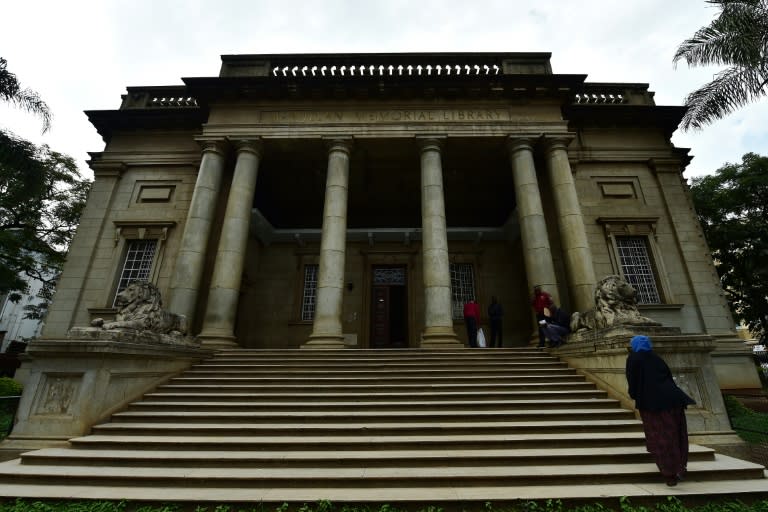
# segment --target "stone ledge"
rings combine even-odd
[[[67,334],[67,340],[89,340],[112,341],[138,343],[150,345],[199,346],[200,342],[195,338],[187,336],[165,334],[149,331],[143,331],[132,329],[104,329],[97,327],[73,327]]]

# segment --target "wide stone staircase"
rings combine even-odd
[[[149,393],[107,422],[94,426],[90,435],[70,440],[70,448],[51,448],[25,453],[19,459],[0,464],[0,496],[232,502],[299,503],[326,499],[336,503],[442,504],[500,502],[536,498],[601,499],[623,496],[698,495],[768,495],[768,483],[762,466],[721,455],[708,448],[692,445],[687,479],[675,487],[666,487],[646,449],[641,424],[634,415],[556,358],[540,350],[520,348],[476,350],[224,350]]]

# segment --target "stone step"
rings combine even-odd
[[[250,401],[230,402],[217,400],[201,401],[157,401],[145,400],[131,403],[128,410],[137,411],[214,410],[218,411],[239,410],[255,411],[259,410],[278,411],[288,410],[297,412],[304,411],[321,411],[330,410],[342,412],[349,411],[399,411],[404,412],[441,410],[447,408],[462,414],[469,412],[502,410],[511,411],[530,408],[536,406],[546,409],[609,408],[617,407],[619,403],[616,399],[601,398],[571,399],[532,400],[434,401],[400,401],[388,402],[384,401],[302,402]]]
[[[550,368],[542,367],[487,369],[478,369],[465,370],[460,368],[452,369],[407,368],[393,369],[362,369],[348,368],[343,370],[337,369],[331,372],[316,368],[304,370],[294,368],[289,370],[283,370],[278,367],[267,369],[262,368],[254,369],[245,365],[231,365],[219,367],[206,365],[194,367],[186,372],[184,376],[215,377],[219,376],[254,377],[305,378],[326,377],[331,376],[335,378],[386,378],[393,377],[403,378],[418,377],[435,378],[469,377],[482,378],[486,377],[545,376],[562,374],[575,375],[575,370],[566,367]]]
[[[422,365],[430,365],[434,363],[441,365],[472,364],[539,364],[561,366],[562,362],[556,357],[539,353],[526,356],[519,354],[484,354],[474,353],[450,355],[450,354],[431,355],[425,354],[406,354],[399,356],[372,355],[364,356],[341,354],[335,356],[309,353],[291,357],[289,366],[311,364],[326,364],[343,366],[360,364],[376,366],[393,364]],[[239,364],[282,364],[286,362],[285,354],[272,356],[254,355],[250,357],[246,355],[242,356],[235,355],[227,356],[218,353],[201,364],[220,364],[224,363]]]
[[[583,382],[586,378],[570,370],[558,373],[544,373],[536,375],[481,375],[475,374],[431,376],[414,376],[388,375],[370,376],[366,374],[352,378],[348,376],[318,376],[312,379],[316,384],[333,385],[352,383],[357,383],[361,385],[398,385],[402,384],[417,385],[438,385],[446,383],[464,383],[470,385],[485,384],[506,384],[548,382],[552,381],[561,382]],[[269,385],[302,383],[306,382],[306,376],[302,374],[287,375],[281,374],[271,376],[253,375],[221,374],[203,375],[199,373],[191,374],[187,373],[183,376],[175,377],[169,380],[169,384],[185,384],[189,383],[200,384],[206,383],[219,384],[250,384]]]
[[[350,381],[345,384],[326,384],[309,382],[302,384],[250,384],[208,383],[201,384],[191,383],[174,383],[162,385],[157,388],[159,392],[209,392],[213,390],[227,392],[244,392],[285,393],[308,392],[330,394],[358,392],[362,391],[379,393],[394,392],[457,392],[496,393],[508,391],[539,390],[560,390],[583,389],[593,390],[595,386],[587,381],[575,381],[535,382],[505,384],[501,383],[452,384],[446,383],[424,384],[357,384]]]
[[[154,392],[148,393],[144,396],[144,400],[172,400],[179,401],[188,400],[192,401],[203,400],[237,401],[252,400],[259,402],[276,401],[314,401],[318,402],[363,401],[371,402],[376,400],[409,402],[414,400],[440,402],[461,400],[473,402],[485,401],[539,399],[577,398],[582,399],[598,399],[607,397],[607,392],[591,388],[583,389],[568,389],[513,391],[476,393],[470,392],[444,392],[428,391],[404,393],[386,392],[378,393],[374,392],[366,393],[299,393],[222,392],[192,392],[182,393]]]
[[[606,409],[542,410],[540,409],[508,411],[491,410],[487,411],[457,411],[448,409],[437,411],[303,411],[285,411],[281,412],[269,411],[178,411],[124,411],[113,414],[111,418],[112,422],[152,422],[215,423],[226,424],[252,422],[267,423],[331,423],[343,421],[358,422],[389,423],[393,422],[404,423],[415,421],[422,422],[428,421],[449,424],[459,421],[464,422],[520,422],[535,419],[545,421],[563,421],[578,417],[583,420],[635,419],[633,413],[624,408]]]
[[[362,371],[381,372],[404,371],[413,370],[422,371],[426,363],[417,361],[388,362],[390,363],[348,361],[342,362],[332,362],[316,361],[303,364],[295,364],[291,362],[282,363],[275,361],[271,363],[254,360],[253,362],[234,361],[230,362],[218,362],[214,360],[210,360],[196,365],[192,368],[198,370],[204,369],[257,370],[278,370],[282,372],[319,370],[326,374],[353,370]],[[451,371],[464,372],[505,371],[512,372],[519,370],[537,369],[546,370],[562,368],[568,368],[564,362],[555,361],[511,361],[460,361],[452,362],[432,361],[428,363],[431,371]]]
[[[193,503],[244,503],[247,509],[255,503],[271,508],[277,508],[284,503],[301,504],[326,500],[335,504],[387,503],[403,509],[418,510],[433,505],[449,510],[458,503],[465,510],[480,510],[490,501],[494,506],[507,505],[511,508],[522,500],[554,500],[588,502],[604,500],[612,504],[625,497],[638,501],[662,501],[670,495],[682,498],[688,497],[698,501],[730,499],[753,500],[765,499],[768,479],[687,481],[673,488],[668,487],[662,482],[590,483],[586,476],[581,482],[551,486],[530,482],[523,485],[505,485],[493,486],[481,483],[471,486],[445,484],[437,486],[399,488],[345,487],[328,487],[322,488],[293,486],[285,488],[273,487],[264,488],[249,486],[243,487],[213,488],[202,485],[197,487],[138,486],[127,481],[115,486],[23,483],[0,484],[0,496],[45,499],[87,499],[165,502],[173,501]]]
[[[308,432],[296,437],[277,435],[230,435],[219,433],[205,435],[167,430],[161,435],[108,432],[70,439],[70,444],[75,448],[97,448],[107,450],[121,449],[144,450],[195,450],[216,451],[225,450],[238,451],[261,450],[302,451],[335,451],[366,450],[371,451],[398,450],[463,450],[472,449],[499,450],[515,448],[557,447],[564,448],[589,447],[589,448],[626,446],[645,447],[645,436],[639,428],[635,430],[612,432],[609,437],[602,432],[574,432],[564,436],[557,433],[526,432],[522,433],[485,433],[433,435],[411,435],[407,434],[358,436],[338,435],[314,435]]]
[[[395,466],[422,467],[462,467],[477,464],[496,466],[579,464],[586,462],[593,464],[647,463],[653,460],[642,445],[594,448],[563,448],[559,447],[479,450],[437,450],[337,451],[233,451],[137,450],[119,449],[113,450],[49,448],[22,454],[23,464],[53,465],[72,464],[92,466],[188,467],[315,467],[319,464],[326,468],[345,467],[391,467]],[[715,457],[714,450],[692,444],[689,461],[712,461]]]
[[[320,436],[327,435],[365,436],[384,435],[431,435],[435,436],[471,434],[477,432],[489,434],[516,433],[531,433],[543,431],[565,435],[577,432],[600,432],[604,433],[641,430],[641,423],[634,419],[580,419],[568,421],[514,421],[500,422],[479,421],[475,422],[461,421],[436,423],[427,421],[421,422],[412,421],[395,424],[350,422],[317,424],[307,423],[274,423],[268,424],[246,423],[229,424],[207,423],[190,423],[130,422],[108,423],[94,426],[91,431],[95,434],[150,435],[228,435],[235,436],[274,435],[291,436],[314,435]]]
[[[338,390],[333,396],[344,394],[352,396],[380,396],[389,394],[393,395],[418,396],[445,396],[452,395],[473,397],[506,394],[541,391],[568,391],[577,390],[595,391],[594,384],[582,380],[570,382],[527,382],[506,386],[490,386],[477,389],[473,387],[459,386],[459,389],[445,389],[438,385],[433,386],[425,385],[415,386],[417,390],[405,393],[396,389],[383,388],[379,386],[357,386],[353,384],[349,386],[319,387],[317,392],[307,394],[328,396],[331,390]],[[181,391],[191,392],[216,390],[220,389],[225,392],[230,392],[238,390],[256,390],[261,392],[265,395],[296,394],[291,387],[274,386],[265,388],[257,384],[251,385],[220,384],[208,383],[207,385],[185,384],[164,384],[158,387],[158,392]]]
[[[426,468],[402,466],[384,467],[338,467],[330,471],[324,467],[297,468],[271,467],[267,468],[253,467],[202,468],[182,467],[131,467],[130,482],[147,486],[173,486],[218,488],[257,487],[306,487],[403,488],[447,485],[460,486],[488,485],[492,486],[533,484],[553,486],[583,482],[610,484],[619,483],[658,482],[660,478],[656,465],[650,461],[645,463],[556,465],[430,467]],[[121,466],[66,466],[28,465],[12,461],[0,464],[0,480],[4,483],[42,483],[81,485],[120,485],[126,482],[126,468]],[[759,465],[733,459],[726,472],[716,456],[713,461],[695,461],[688,464],[688,479],[695,481],[715,480],[720,481],[763,477],[764,468]]]
[[[541,359],[558,360],[555,356],[534,347],[517,347],[519,348],[495,349],[491,351],[459,349],[454,350],[444,349],[437,351],[429,349],[358,349],[329,349],[308,351],[279,349],[223,349],[216,352],[211,359],[232,359],[243,360],[255,358],[260,359],[276,359],[282,361],[286,360],[286,354],[290,354],[290,359],[301,360],[336,359],[349,360],[363,359],[386,360],[390,359],[423,360],[460,360],[483,359],[487,360],[510,359]]]

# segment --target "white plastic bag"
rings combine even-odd
[[[486,348],[487,346],[486,339],[483,331],[482,328],[479,328],[477,334],[477,343],[478,347],[482,348]]]

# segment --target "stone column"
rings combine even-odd
[[[532,294],[533,286],[540,285],[546,291],[551,294],[556,303],[559,303],[559,295],[553,261],[534,162],[533,151],[533,140],[525,138],[510,139],[508,147],[513,175],[518,217],[520,225],[525,269],[529,287],[529,294]]]
[[[237,160],[231,185],[210,287],[202,331],[199,336],[204,346],[237,347],[234,334],[234,327],[251,217],[259,163],[261,156],[261,141],[244,140],[236,142]]]
[[[567,140],[560,138],[547,140],[546,149],[546,158],[554,199],[567,273],[572,309],[576,311],[584,311],[594,307],[594,292],[596,281],[591,253],[574,181],[567,153]]]
[[[446,221],[441,158],[441,141],[435,137],[419,139],[421,150],[421,201],[422,223],[422,252],[425,299],[425,329],[422,336],[421,347],[426,348],[459,348],[463,346],[458,340],[453,327],[451,285]]]
[[[312,334],[302,348],[311,348],[328,349],[344,348],[342,326],[342,306],[344,283],[348,192],[349,180],[349,163],[351,148],[351,139],[335,139],[329,142],[327,178],[318,275],[317,294]]]
[[[224,154],[223,139],[202,141],[202,158],[180,245],[170,286],[169,310],[186,316],[191,326],[198,297],[198,293],[204,265],[205,255],[221,185],[224,165]]]

